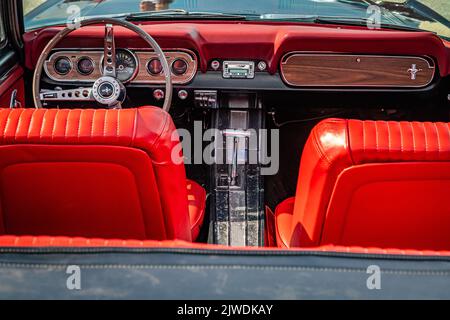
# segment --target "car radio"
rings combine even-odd
[[[230,79],[253,79],[255,76],[255,63],[250,61],[224,61],[223,66],[223,77]]]

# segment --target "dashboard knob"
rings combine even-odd
[[[163,90],[159,89],[155,89],[157,90],[154,90],[153,95],[156,100],[159,101],[165,98],[165,94]]]
[[[178,92],[178,96],[180,100],[186,100],[188,97],[188,92],[185,90],[181,90]]]
[[[216,71],[219,70],[220,66],[220,62],[217,60],[213,60],[211,63],[211,68]]]
[[[266,70],[267,66],[267,65],[265,61],[260,61],[258,64],[258,68],[261,72],[262,71]]]

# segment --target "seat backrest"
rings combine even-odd
[[[146,107],[137,109],[117,110],[86,110],[0,109],[0,234],[17,235],[66,236],[73,237],[130,239],[143,240],[147,239],[158,240],[172,239],[191,240],[184,164],[181,160],[182,152],[173,122],[167,113],[156,107]]]
[[[291,246],[336,245],[374,247],[387,247],[411,249],[450,249],[450,139],[450,126],[446,123],[393,122],[329,119],[322,122],[314,128],[305,146],[301,162],[299,177],[289,237]]]

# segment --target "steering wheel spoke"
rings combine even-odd
[[[116,53],[114,33],[114,26],[111,24],[106,24],[105,27],[104,50],[104,60],[103,75],[112,77],[117,79],[116,62]]]
[[[40,96],[40,100],[46,102],[68,102],[72,101],[79,102],[95,101],[92,88],[77,88],[79,89],[61,90],[46,90],[41,91]]]

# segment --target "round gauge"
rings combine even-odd
[[[54,68],[57,73],[61,75],[67,75],[72,69],[72,64],[69,58],[65,57],[61,57],[57,59],[54,64]]]
[[[187,62],[185,60],[181,59],[177,59],[173,62],[172,67],[172,72],[176,75],[181,75],[185,74],[188,68]]]
[[[135,74],[137,70],[137,63],[136,59],[132,53],[126,50],[117,50],[116,55],[116,67],[117,77],[119,81],[125,82],[129,81]]]
[[[162,65],[159,59],[155,58],[151,60],[150,60],[147,66],[148,72],[152,75],[158,75],[162,73],[163,69]]]
[[[94,64],[92,60],[88,57],[82,57],[78,62],[77,66],[78,68],[79,73],[83,75],[90,75],[94,70]]]

